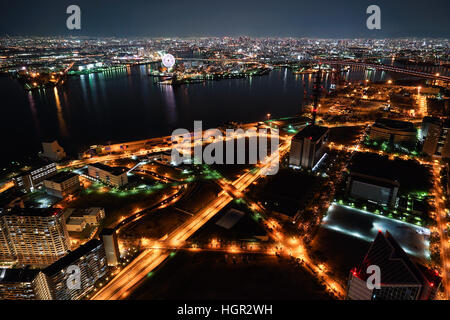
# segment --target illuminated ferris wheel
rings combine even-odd
[[[162,63],[165,67],[169,69],[173,67],[175,64],[175,59],[173,55],[169,54],[165,54],[162,58]]]

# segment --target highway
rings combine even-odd
[[[14,187],[14,182],[11,180],[4,183],[4,184],[0,186],[0,193],[1,193],[13,187]]]
[[[436,217],[437,227],[440,237],[440,248],[442,269],[441,271],[442,283],[444,290],[445,299],[449,300],[450,296],[450,257],[450,245],[448,236],[445,232],[447,227],[446,216],[445,199],[442,188],[440,175],[441,173],[441,166],[435,162],[433,169],[435,197],[436,213]]]
[[[146,276],[150,272],[161,264],[169,255],[167,251],[163,251],[152,249],[147,249],[115,276],[113,280],[108,283],[91,298],[94,300],[112,300],[123,299],[127,297]],[[234,198],[224,191],[221,191],[216,199],[190,219],[171,232],[166,239],[159,239],[175,248],[183,246],[185,241],[228,204]],[[231,184],[239,191],[243,191],[256,180],[267,172],[274,164],[278,165],[278,156],[282,156],[289,150],[290,144],[290,140],[284,140],[278,149],[278,152],[275,152],[266,159],[265,163],[254,172],[250,171],[242,175]]]
[[[185,186],[183,184],[180,189],[173,194],[169,196],[168,196],[150,207],[131,215],[126,218],[122,220],[116,225],[115,224],[114,230],[118,231],[125,226],[142,218],[144,215],[157,209],[161,209],[170,205],[177,201],[178,198],[183,194],[185,190]]]

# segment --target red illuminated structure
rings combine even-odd
[[[319,62],[319,68],[315,76],[315,80],[313,84],[313,88],[312,92],[313,98],[312,121],[312,125],[315,125],[316,121],[316,117],[319,105],[320,94],[323,88],[322,85],[322,76],[321,65]]]
[[[384,235],[380,230],[371,245],[360,267],[354,268],[350,271],[347,294],[347,299],[352,300],[430,300],[434,298],[440,286],[441,280],[437,271],[429,269],[413,261],[398,244],[388,231]],[[380,271],[380,288],[369,289],[368,282],[373,283],[371,279],[367,280],[372,274],[367,272],[369,266],[378,266]]]

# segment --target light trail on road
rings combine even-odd
[[[441,186],[439,185],[441,180],[440,177],[441,170],[441,166],[435,163],[433,168],[434,182],[435,195],[436,213],[436,220],[441,242],[440,249],[442,264],[442,269],[441,274],[442,280],[442,284],[444,288],[444,294],[446,299],[449,300],[450,294],[450,286],[449,288],[450,280],[449,278],[450,274],[450,266],[449,249],[450,249],[448,236],[445,232],[446,227],[446,211],[444,199]]]
[[[120,272],[104,287],[91,298],[93,300],[113,300],[126,298],[145,277],[150,272],[160,265],[169,255],[166,251],[159,251],[151,249],[147,249],[142,253]],[[166,239],[160,240],[168,243],[175,248],[183,245],[185,241],[228,204],[228,203],[235,199],[223,190],[214,201],[208,206],[170,233]],[[279,158],[289,150],[290,144],[290,140],[285,139],[283,144],[279,146],[278,151],[270,155],[266,160],[264,165],[255,172],[250,171],[244,174],[232,183],[238,191],[243,191],[257,179],[267,172],[275,163],[278,165]]]

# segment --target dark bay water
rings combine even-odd
[[[0,122],[2,138],[3,161],[17,160],[26,155],[35,155],[41,148],[41,141],[49,139],[57,139],[67,152],[73,155],[91,145],[168,135],[176,128],[192,129],[194,120],[202,120],[205,128],[216,127],[227,121],[253,121],[264,120],[268,112],[274,117],[297,115],[301,110],[304,91],[310,91],[312,75],[293,75],[289,69],[276,69],[267,75],[242,79],[231,79],[179,86],[175,87],[159,85],[148,74],[147,66],[142,65],[116,71],[72,77],[61,87],[33,92],[27,92],[21,88],[18,82],[7,77],[0,77]],[[349,80],[354,81],[368,78],[372,81],[385,80],[388,75],[382,71],[365,71],[361,69],[353,69],[344,76]],[[328,87],[332,78],[327,75],[325,79]]]

